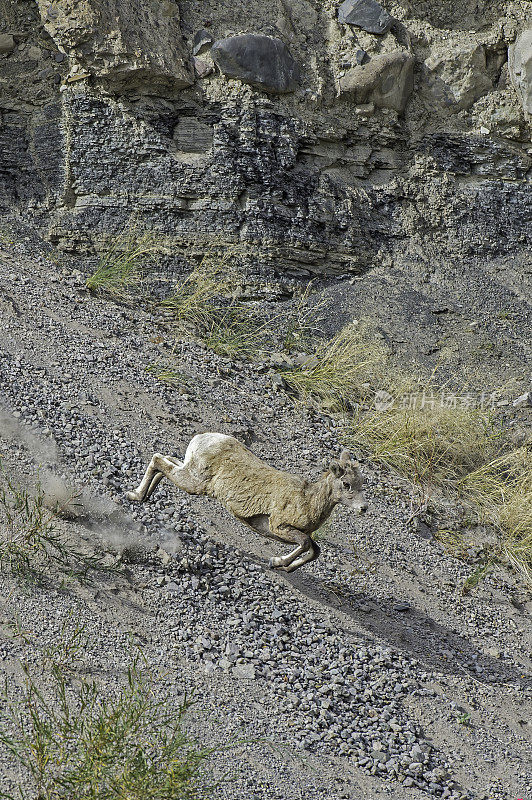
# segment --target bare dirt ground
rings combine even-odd
[[[194,344],[183,344],[174,356],[183,381],[177,389],[160,384],[146,368],[169,355],[173,337],[145,311],[90,295],[74,262],[54,263],[51,252],[28,232],[0,242],[0,317],[3,334],[0,358],[0,448],[4,470],[30,489],[40,480],[52,492],[65,485],[84,493],[78,519],[57,522],[67,536],[87,547],[136,550],[137,555],[122,573],[110,576],[96,573],[91,584],[67,580],[53,569],[44,585],[21,584],[4,571],[0,573],[0,675],[16,688],[21,683],[21,660],[42,671],[43,652],[59,634],[82,623],[92,644],[84,654],[84,670],[113,685],[123,675],[132,635],[151,665],[160,671],[159,692],[175,701],[194,688],[197,702],[188,716],[188,729],[209,745],[239,739],[247,742],[213,754],[207,770],[220,782],[213,795],[220,798],[391,798],[459,797],[509,800],[532,797],[532,598],[517,578],[497,568],[469,596],[461,596],[462,583],[474,567],[447,554],[427,527],[410,525],[409,489],[370,463],[363,464],[370,508],[363,519],[338,509],[323,533],[321,559],[289,576],[267,569],[267,557],[283,550],[243,528],[211,500],[189,497],[163,486],[152,504],[138,508],[125,499],[124,492],[136,485],[153,451],[181,454],[194,433],[211,430],[234,434],[276,467],[316,477],[322,457],[335,457],[340,449],[331,420],[293,405],[257,366],[225,360]],[[0,753],[1,788],[8,792],[21,777],[7,753]],[[24,629],[25,639],[12,633]]]

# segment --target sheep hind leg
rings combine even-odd
[[[167,477],[176,485],[188,493],[193,494],[203,494],[204,488],[203,481],[189,473],[186,467],[176,459],[172,458],[168,458],[160,454],[156,453],[152,458],[144,476],[136,490],[126,493],[129,500],[142,502],[150,496],[157,487],[163,477]]]
[[[138,487],[134,490],[126,493],[127,498],[131,501],[143,502],[150,487],[158,471],[155,465],[155,459],[160,454],[155,454],[152,458]]]
[[[150,484],[145,494],[144,499],[145,501],[151,498],[158,486],[161,481],[165,476],[164,472],[157,472],[152,479]],[[167,456],[167,460],[170,461],[180,468],[182,469],[184,466],[183,462],[181,462],[174,458],[168,457]]]
[[[150,484],[144,496],[144,501],[149,500],[157,488],[159,484],[164,477],[164,473],[160,472],[157,472],[152,479]]]

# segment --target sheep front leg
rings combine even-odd
[[[142,502],[151,496],[164,476],[167,477],[177,486],[190,494],[204,494],[204,482],[199,478],[191,474],[183,464],[175,459],[156,453],[152,458],[144,476],[136,490],[126,493],[129,500]]]
[[[288,565],[284,567],[284,571],[291,572],[303,565],[317,559],[321,551],[318,545],[312,540],[312,547],[301,555],[293,560]]]
[[[292,551],[284,556],[270,558],[269,563],[270,567],[289,572],[293,571],[304,564],[317,558],[320,552],[318,545],[312,540],[310,536],[297,529],[283,526],[275,531],[276,535],[286,541],[296,543],[298,546]]]

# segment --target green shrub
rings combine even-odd
[[[61,508],[47,508],[43,489],[38,485],[34,494],[19,486],[0,467],[0,570],[7,570],[16,577],[35,580],[41,579],[47,566],[52,565],[58,566],[72,576],[85,577],[91,569],[111,571],[116,567],[107,563],[104,555],[90,555],[81,551],[58,530],[57,521]]]
[[[21,766],[24,777],[17,796],[26,800],[190,800],[200,797],[200,767],[210,752],[188,738],[182,729],[183,716],[187,708],[186,700],[176,707],[170,702],[156,700],[152,677],[137,657],[128,669],[126,683],[118,691],[106,692],[94,681],[82,679],[72,683],[63,669],[55,663],[49,676],[38,685],[26,667],[22,700],[15,701],[6,690],[0,715],[3,719],[0,742]],[[0,797],[15,799],[15,795],[7,794],[0,789]],[[28,781],[32,788],[31,794],[27,794]]]

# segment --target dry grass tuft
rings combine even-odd
[[[488,414],[474,408],[446,408],[436,399],[432,405],[421,408],[403,408],[400,404],[400,397],[396,397],[392,406],[385,410],[372,409],[357,412],[346,427],[345,436],[350,446],[371,452],[373,458],[407,476],[413,483],[420,484],[428,482],[444,487],[450,486],[470,472],[482,466],[488,458],[494,457],[500,448],[502,433]]]
[[[488,461],[462,478],[457,487],[461,495],[473,503],[481,519],[497,526],[503,534],[501,545],[503,553],[528,582],[532,584],[532,454],[529,447],[522,446]]]
[[[366,325],[350,324],[342,329],[333,339],[318,346],[307,362],[297,369],[284,371],[281,373],[286,383],[305,397],[316,398],[330,408],[350,408],[368,394],[369,380],[374,378],[379,374],[386,359],[386,350],[381,344],[370,339],[369,329]]]
[[[329,409],[343,412],[344,424],[342,438],[344,443],[405,476],[426,499],[436,487],[461,501],[469,510],[472,522],[489,522],[499,531],[500,544],[495,555],[507,559],[532,583],[532,459],[528,447],[514,448],[502,424],[492,411],[476,407],[466,392],[462,401],[455,402],[447,387],[435,385],[434,374],[424,380],[403,375],[391,365],[388,352],[368,325],[348,325],[330,341],[320,345],[307,364],[296,370],[282,372],[285,381],[305,399],[310,399]],[[470,582],[471,586],[488,571],[483,569]]]
[[[238,248],[229,249],[222,257],[215,253],[206,255],[187,277],[177,283],[171,296],[160,302],[159,307],[175,325],[177,336],[197,338],[210,349],[223,356],[253,360],[270,352],[278,346],[288,350],[294,347],[303,347],[315,333],[322,301],[309,308],[310,285],[290,308],[268,315],[263,302],[242,301],[241,277],[235,266]]]
[[[257,313],[249,306],[238,299],[240,281],[233,264],[235,249],[229,250],[221,257],[216,254],[207,254],[202,260],[183,280],[178,282],[171,296],[162,301],[159,306],[175,325],[177,336],[191,337],[199,339],[209,348],[221,355],[228,356],[251,357],[256,353],[268,327],[267,323],[261,322]]]
[[[126,296],[132,287],[137,287],[141,284],[143,277],[143,271],[145,266],[157,249],[153,234],[148,233],[140,234],[134,226],[126,229],[113,240],[106,251],[102,254],[95,272],[86,281],[86,287],[93,291],[102,290],[116,297]]]

